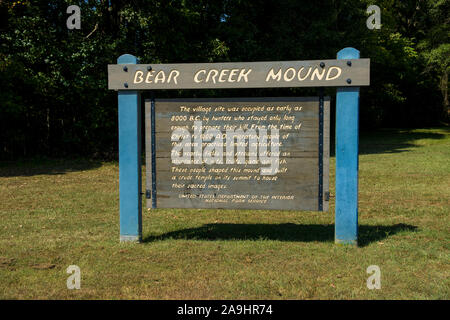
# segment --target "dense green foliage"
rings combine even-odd
[[[315,1],[293,0],[246,1],[242,0],[174,0],[168,1],[146,0],[92,0],[80,1],[58,0],[48,1],[29,0],[25,1],[0,1],[0,86],[0,159],[38,154],[55,155],[76,154],[83,155],[114,156],[117,146],[117,110],[116,93],[107,89],[106,64],[113,63],[123,53],[134,53],[143,63],[158,63],[282,60],[333,58],[342,47],[351,46],[361,50],[361,57],[371,57],[371,86],[362,90],[361,113],[361,128],[384,127],[426,126],[448,121],[448,79],[450,48],[449,40],[449,2],[444,0],[319,0]],[[158,92],[158,96],[217,96],[294,95],[317,94],[313,89],[268,89],[264,90],[237,90]],[[366,26],[366,8],[371,4],[377,4],[382,10],[381,17],[382,27],[378,30],[369,30]],[[68,30],[66,7],[77,3],[81,8],[81,30]],[[327,92],[332,95],[334,88]]]

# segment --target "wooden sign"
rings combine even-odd
[[[146,131],[147,206],[161,208],[210,208],[303,210],[328,211],[329,194],[329,98],[308,97],[304,98],[254,98],[159,100],[145,100]]]
[[[293,87],[312,87],[335,86],[347,87],[356,86],[367,86],[370,82],[370,59],[351,59],[347,60],[327,60],[293,61],[248,62],[165,64],[150,64],[108,65],[108,89],[121,90],[167,89],[246,88]]]
[[[154,208],[226,208],[247,209],[328,210],[329,152],[329,99],[321,97],[308,98],[285,98],[186,100],[146,100],[146,118],[147,206]],[[358,129],[360,87],[370,84],[370,59],[360,59],[360,52],[348,46],[337,53],[337,60],[250,62],[171,64],[139,64],[137,57],[129,54],[120,55],[115,65],[108,65],[108,88],[118,91],[119,143],[120,241],[142,241],[141,124],[141,94],[142,90],[295,87],[336,87],[336,134],[335,243],[357,245],[358,233]]]

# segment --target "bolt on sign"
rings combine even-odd
[[[210,208],[327,211],[329,206],[329,179],[330,97],[323,97],[323,90],[315,97],[245,98],[211,99],[150,99],[145,102],[146,189],[141,193],[141,105],[140,94],[141,90],[179,89],[267,88],[272,87],[337,87],[336,104],[336,174],[335,243],[357,244],[358,158],[358,133],[359,87],[370,84],[370,59],[359,59],[359,51],[353,48],[345,48],[338,52],[336,60],[163,64],[139,64],[137,58],[128,54],[120,57],[117,64],[108,66],[108,89],[118,90],[119,122],[120,241],[140,241],[142,236],[142,218],[141,195],[145,193],[148,208]]]
[[[313,210],[321,211],[328,210],[329,190],[329,98],[310,97],[304,98],[262,98],[220,99],[146,100],[145,104],[147,177],[147,207],[170,208],[210,208],[255,209]],[[150,127],[154,116],[155,129]]]

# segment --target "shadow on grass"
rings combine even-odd
[[[31,159],[33,160],[9,161],[4,161],[0,162],[0,177],[28,176],[41,175],[57,175],[72,172],[88,170],[97,168],[101,166],[102,162],[100,161],[84,159]]]
[[[418,140],[429,139],[444,139],[446,135],[442,133],[434,132],[423,132],[406,129],[385,129],[374,132],[361,132],[360,137],[359,150],[359,154],[397,153],[407,152],[409,148],[418,146],[414,142]],[[449,130],[448,128],[438,128],[440,129]]]
[[[442,133],[434,132],[424,132],[414,131],[414,129],[380,129],[375,131],[361,131],[359,135],[359,155],[372,154],[401,153],[410,151],[409,149],[417,146],[414,141],[425,139],[444,139],[446,135]],[[334,132],[330,138],[330,156],[335,157],[335,137]],[[450,134],[450,129],[446,127],[433,128],[439,130],[448,131]]]
[[[219,224],[207,224],[197,228],[184,229],[170,232],[157,236],[149,236],[144,238],[142,242],[150,242],[168,239],[201,240],[272,240],[285,241],[308,242],[334,242],[334,224],[327,225],[309,224],[303,225],[287,223],[288,224]],[[373,242],[379,241],[400,232],[414,232],[417,228],[416,226],[401,224],[389,226],[377,226],[359,225],[359,233],[358,246],[365,246]]]

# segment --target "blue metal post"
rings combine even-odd
[[[359,115],[359,87],[339,87],[337,90],[336,105],[336,192],[335,219],[335,243],[357,245],[358,229],[358,138],[359,124],[358,126]],[[360,55],[359,51],[353,48],[345,48],[337,53],[337,59],[359,59]],[[347,83],[351,83],[351,79],[347,79]],[[351,61],[349,65],[351,68]]]
[[[119,133],[119,180],[120,202],[120,241],[140,241],[142,237],[142,215],[141,192],[141,108],[140,93],[137,91],[122,91],[118,90],[118,97]],[[138,64],[138,59],[132,55],[126,54],[121,56],[117,59],[118,64],[125,64],[122,72],[128,72],[127,64]],[[124,89],[128,84],[124,82]]]

